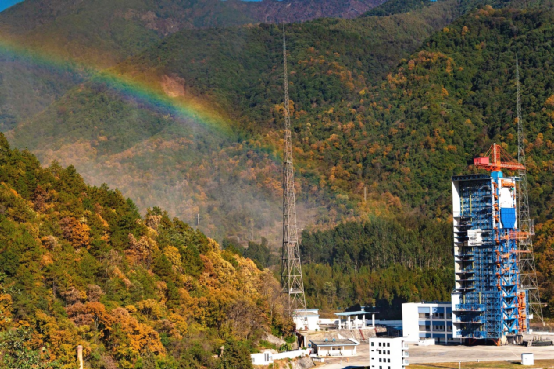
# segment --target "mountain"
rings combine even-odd
[[[532,207],[538,225],[537,260],[545,301],[552,301],[552,241],[548,235],[553,218],[552,157],[553,82],[551,70],[552,2],[489,2],[501,9],[484,6],[466,13],[477,3],[470,1],[442,1],[408,10],[401,7],[389,16],[365,16],[351,20],[325,19],[286,26],[289,53],[295,151],[297,168],[300,229],[305,228],[303,250],[311,262],[305,269],[310,302],[323,306],[335,306],[339,301],[364,303],[383,300],[443,298],[447,296],[451,262],[449,232],[451,175],[478,172],[471,166],[473,158],[485,152],[492,142],[500,142],[510,153],[515,154],[515,61],[518,56],[522,73],[522,95]],[[221,240],[227,236],[226,245],[267,236],[270,247],[279,244],[280,192],[280,154],[282,132],[281,27],[261,24],[228,29],[182,30],[76,87],[40,114],[19,125],[7,135],[18,147],[30,147],[44,163],[56,159],[65,165],[74,162],[89,183],[117,185],[127,195],[133,195],[141,211],[154,207],[158,199],[169,211]],[[352,237],[356,234],[382,234],[384,230],[397,236],[398,243],[382,245],[389,258],[370,264],[367,255],[382,255],[381,245]],[[433,244],[438,244],[433,257],[419,258]],[[429,222],[430,232],[413,219]],[[358,243],[340,242],[342,238],[352,238]]]
[[[349,18],[359,15],[384,1],[382,0],[304,0],[249,2],[234,0],[115,0],[85,1],[63,0],[27,0],[0,13],[0,130],[5,131],[15,126],[18,122],[29,118],[38,113],[89,76],[89,71],[109,67],[155,44],[167,36],[183,29],[236,26],[251,23],[298,22],[321,17],[336,17]]]
[[[288,337],[293,322],[284,316],[279,285],[269,270],[259,270],[253,262],[228,250],[222,251],[217,243],[178,219],[172,219],[162,210],[154,208],[142,218],[133,202],[107,186],[93,187],[87,185],[73,167],[64,168],[56,164],[44,169],[29,152],[10,149],[5,137],[0,134],[0,237],[1,241],[0,264],[0,367],[10,369],[27,367],[40,368],[76,367],[75,352],[77,345],[82,345],[88,368],[216,368],[251,367],[250,352],[256,352],[260,339],[270,332]]]
[[[264,235],[273,246],[279,244],[280,196],[280,159],[282,116],[282,37],[280,27],[262,24],[240,28],[181,31],[108,71],[117,81],[112,83],[101,77],[73,90],[43,112],[17,127],[8,135],[18,147],[29,147],[46,163],[56,159],[65,165],[74,164],[90,183],[100,185],[103,181],[117,187],[136,200],[140,210],[160,204],[172,214],[197,225],[199,212],[201,229],[221,239],[225,236],[252,239],[252,233]],[[286,26],[291,65],[291,98],[295,104],[295,142],[302,142],[311,130],[331,130],[324,114],[336,104],[350,104],[358,99],[366,83],[380,81],[388,71],[433,33],[459,16],[457,1],[443,1],[409,14],[401,14],[388,17],[367,17],[350,20],[327,19]],[[395,204],[394,196],[383,196],[370,189],[370,200],[361,205],[320,169],[320,162],[309,157],[312,148],[304,147],[294,155],[299,160],[298,181],[300,228],[316,223],[332,223],[339,219],[356,217],[369,212],[382,213]],[[123,95],[116,88],[119,80],[131,80],[160,96],[173,96],[172,104],[189,106],[192,100],[217,117],[215,123],[206,125],[150,102],[128,95],[129,87]]]
[[[333,145],[326,145],[323,150],[329,158],[341,158],[345,185],[357,168],[345,166],[360,157],[366,181],[373,181],[379,191],[389,191],[407,205],[397,218],[399,223],[377,219],[365,224],[346,224],[324,232],[307,232],[302,236],[303,259],[310,262],[306,267],[307,280],[314,303],[319,306],[334,305],[343,302],[366,304],[380,299],[397,300],[440,298],[447,297],[452,274],[450,227],[451,175],[479,172],[472,167],[474,157],[486,152],[493,142],[499,143],[517,157],[516,106],[516,57],[521,70],[523,123],[526,131],[525,143],[532,214],[536,222],[535,255],[542,300],[550,305],[554,298],[554,276],[552,266],[554,244],[552,236],[554,202],[552,166],[554,162],[552,122],[554,102],[553,75],[550,67],[551,63],[554,12],[550,9],[526,10],[483,8],[457,20],[429,38],[419,50],[404,60],[387,75],[386,81],[368,88],[365,95],[371,102],[370,108],[358,116],[364,127],[371,127],[368,143],[356,149],[356,135],[339,127],[326,131],[320,130],[314,140],[327,141],[333,136]],[[329,119],[336,122],[347,113],[350,107],[336,105]],[[417,261],[419,254],[431,263],[431,268]],[[545,314],[550,317],[554,310],[545,308]],[[415,276],[422,279],[416,283],[409,280]],[[432,244],[433,250],[418,250]],[[413,217],[419,218],[426,227],[414,221]],[[375,238],[387,240],[378,243]],[[351,131],[360,129],[355,125]]]

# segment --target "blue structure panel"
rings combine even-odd
[[[482,339],[499,339],[505,336],[515,336],[526,330],[527,305],[525,292],[518,290],[519,282],[519,272],[517,262],[517,243],[514,235],[517,234],[517,222],[515,178],[505,178],[501,172],[493,172],[491,176],[483,175],[453,176],[453,207],[454,211],[453,228],[456,284],[454,293],[458,302],[453,308],[454,322],[453,331],[463,338]]]

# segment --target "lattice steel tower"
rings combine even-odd
[[[283,174],[283,237],[281,267],[281,284],[283,288],[283,293],[287,294],[287,305],[285,307],[289,315],[293,315],[296,309],[306,309],[306,304],[303,283],[300,254],[296,221],[294,174],[292,151],[291,122],[290,123],[288,84],[287,57],[285,33],[283,28],[284,81],[284,115],[285,125],[284,138],[285,144],[284,151]]]
[[[519,227],[524,237],[519,238],[518,247],[519,251],[518,256],[518,261],[520,273],[520,283],[522,289],[527,290],[528,300],[531,310],[541,322],[543,322],[542,305],[540,299],[534,256],[532,237],[534,234],[534,223],[530,216],[528,194],[528,186],[526,170],[525,168],[518,171],[520,179],[518,188],[519,192],[518,197],[519,201],[518,205],[519,209],[518,213],[519,217]],[[518,163],[525,165],[525,148],[524,144],[525,136],[522,119],[521,108],[520,80],[519,67],[519,62],[516,59],[517,96],[518,150]]]

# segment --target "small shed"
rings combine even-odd
[[[521,364],[524,365],[534,365],[534,354],[532,353],[522,353],[521,356]]]
[[[293,320],[296,326],[296,331],[305,330],[309,330],[314,331],[320,329],[319,322],[319,309],[298,309],[294,311]]]
[[[313,348],[313,352],[319,357],[348,357],[356,355],[356,348],[360,343],[356,341],[351,339],[334,339],[330,340],[316,340],[314,341],[310,340],[311,346]]]
[[[254,365],[268,365],[273,364],[274,361],[272,352],[270,351],[266,351],[262,353],[252,354],[251,355],[252,364]]]

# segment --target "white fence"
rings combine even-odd
[[[292,359],[304,356],[310,355],[312,349],[306,349],[304,350],[298,350],[290,351],[274,354],[268,351],[264,353],[251,354],[252,365],[267,365],[272,364],[275,360],[288,359]]]
[[[307,349],[303,350],[297,350],[284,352],[276,354],[273,354],[273,360],[279,360],[287,358],[295,358],[309,355],[311,351],[311,349]]]

